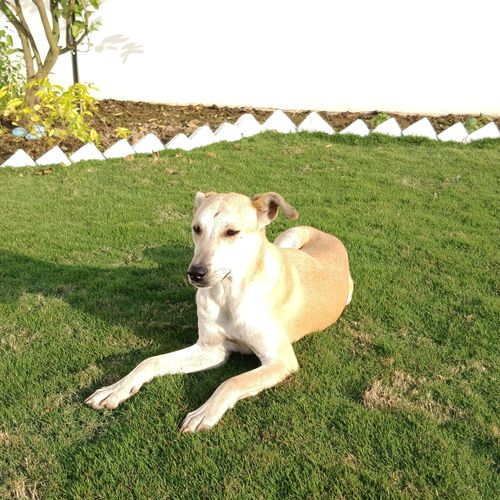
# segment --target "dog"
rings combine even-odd
[[[95,409],[114,409],[155,377],[171,374],[195,372],[223,365],[232,352],[253,353],[259,358],[262,366],[224,381],[201,407],[187,415],[181,426],[181,432],[195,432],[212,428],[238,400],[254,395],[279,383],[299,368],[292,344],[307,334],[323,330],[335,322],[351,300],[354,286],[350,273],[347,251],[338,238],[311,227],[301,226],[286,230],[272,243],[267,239],[265,229],[276,217],[280,208],[286,217],[293,220],[298,218],[298,212],[277,193],[271,192],[250,197],[234,193],[197,192],[195,196],[192,236],[195,246],[194,255],[188,270],[189,281],[197,288],[196,297],[199,336],[195,345],[173,352],[148,358],[118,382],[95,391],[85,402]]]

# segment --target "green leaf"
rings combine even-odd
[[[91,129],[90,132],[89,136],[92,142],[96,143],[99,142],[99,135],[95,129]]]
[[[80,34],[84,32],[84,24],[78,21],[75,21],[72,26],[71,28],[73,36],[75,39],[79,37]]]

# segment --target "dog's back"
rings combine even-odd
[[[286,322],[289,329],[289,336],[292,341],[296,341],[308,333],[325,329],[337,320],[348,303],[352,294],[352,281],[350,277],[348,257],[346,249],[340,240],[331,235],[311,227],[301,226],[284,231],[274,242],[293,271],[292,276],[295,286],[301,291],[302,299],[295,301],[296,307],[289,308],[292,312]]]

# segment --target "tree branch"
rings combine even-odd
[[[65,12],[66,30],[66,48],[65,46],[66,52],[71,45],[72,37],[72,20],[74,5],[74,0],[68,0],[67,7],[67,11]]]
[[[14,8],[15,9],[14,5],[6,1],[0,1],[0,10],[14,26],[15,27],[17,31],[24,30],[20,22],[16,17],[14,12],[10,9]]]
[[[54,35],[53,28],[50,24],[45,7],[42,0],[33,0],[33,2],[37,8],[40,16],[45,33],[47,39],[50,47],[50,50],[54,53],[59,53],[58,41]],[[54,21],[54,15],[53,18]]]
[[[60,54],[63,54],[73,50],[74,49],[80,44],[89,33],[89,29],[85,29],[81,36],[78,39],[74,40],[73,44],[70,46],[65,47],[61,49]]]
[[[3,12],[4,7],[10,9],[15,8],[13,3],[11,2],[13,1],[3,0],[1,1],[0,2],[0,10],[2,10]]]
[[[57,44],[59,43],[60,35],[60,27],[59,23],[60,17],[58,12],[57,11],[57,7],[58,3],[57,0],[50,0],[50,9],[52,17],[52,31],[56,40],[57,40]]]
[[[21,30],[20,32],[18,28],[20,35],[22,30],[22,32],[29,42],[31,49],[36,61],[38,68],[42,67],[42,60],[36,44],[25,19],[23,11],[19,0],[15,0],[15,8],[17,15],[17,23],[12,23],[17,27],[20,23]]]

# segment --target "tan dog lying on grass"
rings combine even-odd
[[[187,415],[181,427],[182,432],[194,432],[211,428],[240,399],[255,395],[264,389],[274,386],[299,368],[292,344],[307,334],[325,329],[337,320],[352,297],[353,288],[346,249],[337,238],[313,228],[303,226],[290,229],[280,234],[272,245],[266,237],[265,228],[276,216],[280,207],[289,219],[297,219],[298,212],[277,193],[266,193],[252,198],[236,193],[196,193],[195,210],[192,228],[195,251],[188,273],[191,283],[197,287],[196,297],[199,335],[197,343],[190,347],[174,352],[149,358],[142,362],[129,374],[114,384],[100,389],[86,399],[86,403],[96,409],[113,409],[155,377],[169,374],[193,372],[215,367],[224,363],[233,351],[256,354],[262,363],[260,367],[225,381],[201,407]]]

